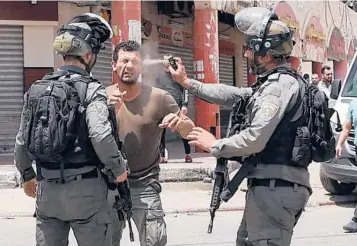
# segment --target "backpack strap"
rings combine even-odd
[[[51,72],[45,75],[42,79],[45,80],[57,80],[62,77],[64,76],[68,77],[72,74],[74,74],[66,70],[60,70],[52,72]]]
[[[82,106],[85,108],[87,107],[86,97],[87,93],[88,85],[91,83],[98,83],[100,82],[96,79],[90,76],[80,76],[73,78],[73,80],[72,80],[77,90]]]

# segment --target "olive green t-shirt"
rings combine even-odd
[[[160,141],[163,131],[163,129],[158,126],[162,121],[164,117],[170,113],[179,113],[179,107],[171,95],[163,90],[150,86],[146,84],[142,84],[142,90],[138,97],[131,101],[125,101],[121,107],[117,115],[120,139],[123,140],[124,150],[127,157],[130,170],[129,178],[140,179],[146,178],[149,176],[156,175],[160,172],[159,163],[160,156],[159,153],[159,147]],[[108,88],[108,95],[110,95],[110,91],[114,90],[117,85],[113,85],[112,88]]]

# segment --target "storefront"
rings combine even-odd
[[[93,67],[92,72],[93,76],[97,79],[105,86],[111,85],[112,83],[112,64],[111,66],[112,60],[112,43],[110,38],[109,40],[105,42],[105,49],[100,51],[98,55],[97,56],[97,60],[95,66]]]
[[[231,42],[224,40],[219,40],[219,83],[228,85],[235,86],[235,44]],[[222,107],[220,107],[220,122],[221,130],[220,128],[221,137],[225,137],[228,125],[230,112],[231,109]]]
[[[31,1],[25,2],[14,2],[4,1],[0,3],[0,105],[0,154],[5,153],[12,153],[15,145],[15,138],[19,129],[24,93],[36,79],[40,78],[48,72],[53,71],[54,61],[53,43],[54,29],[57,25],[58,17],[58,6],[57,2],[41,2],[32,5]]]
[[[317,73],[321,79],[321,72],[322,64],[324,63],[326,50],[325,45],[325,37],[324,30],[322,26],[317,17],[312,16],[306,20],[304,26],[303,30],[304,30],[302,37],[303,37],[303,41],[301,45],[301,50],[303,62],[303,66],[302,73],[309,73],[307,74]]]
[[[347,58],[345,48],[345,41],[342,35],[340,30],[336,27],[334,27],[331,32],[330,38],[329,39],[329,43],[327,51],[327,55],[328,59],[333,61],[333,68],[334,78],[343,80],[346,74],[347,70]]]
[[[170,54],[176,57],[180,57],[184,63],[187,74],[190,78],[194,78],[193,50],[193,41],[192,34],[188,32],[183,31],[179,28],[164,26],[157,26],[158,42],[157,46],[158,48],[159,55],[158,59],[160,59],[166,54]],[[189,117],[194,120],[195,114],[195,109],[194,96],[189,93],[189,98],[188,113]],[[161,63],[159,68],[158,72],[162,70]]]
[[[274,13],[278,15],[279,19],[280,20],[286,24],[290,29],[294,31],[294,35],[293,38],[295,42],[295,43],[291,57],[290,56],[289,61],[291,64],[292,68],[296,69],[298,68],[300,64],[300,60],[299,58],[301,54],[300,49],[301,44],[300,43],[300,24],[296,17],[295,13],[291,7],[288,3],[282,1],[277,4],[274,10]]]
[[[105,49],[100,51],[97,57],[97,60],[95,65],[92,70],[92,73],[95,78],[99,80],[102,84],[106,86],[111,85],[113,81],[112,74],[112,53],[113,47],[111,38],[105,42]],[[97,7],[99,8],[92,8],[92,12],[98,14],[106,20],[107,20],[109,24],[113,24],[111,22],[111,10],[107,8]]]
[[[0,26],[0,73],[0,153],[7,152],[14,147],[16,133],[18,131],[23,102],[24,86],[24,80],[23,76],[24,72],[23,45],[23,26]]]

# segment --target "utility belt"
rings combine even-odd
[[[64,163],[64,169],[76,169],[89,166],[93,166],[94,167],[98,165],[99,164],[95,161],[91,160],[90,161],[79,163]],[[39,162],[39,166],[42,168],[52,170],[60,170],[60,163],[54,162]]]
[[[51,180],[45,179],[49,182],[56,183],[64,183],[75,180],[92,178],[99,177],[97,171],[97,162],[90,160],[90,161],[79,163],[69,163],[47,162],[42,162],[36,161],[36,165],[37,173],[36,177],[39,181],[43,180],[42,172],[41,169],[43,168],[49,170],[58,170],[60,173],[60,178]],[[77,169],[82,168],[85,167],[91,167],[95,168],[93,171],[75,176],[69,177],[64,178],[64,170],[69,169]],[[83,176],[84,178],[81,177]]]
[[[73,181],[77,181],[86,179],[97,178],[98,178],[102,175],[98,172],[101,172],[96,168],[91,171],[85,173],[72,176],[69,177],[64,179],[64,183],[63,180],[61,178],[55,179],[46,179],[46,183],[47,182],[58,184],[67,183]]]
[[[280,179],[263,179],[249,178],[247,182],[248,187],[252,187],[261,186],[269,187],[272,189],[276,187],[294,187],[294,191],[298,191],[296,190],[300,187],[303,187],[308,188],[308,187],[295,183],[288,181]]]

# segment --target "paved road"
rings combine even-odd
[[[169,238],[168,246],[209,246],[213,245],[230,246],[235,246],[235,234],[243,212],[219,212],[216,217],[214,231],[210,235],[206,233],[209,218],[206,213],[168,215],[166,218],[168,229]],[[345,207],[329,206],[324,207],[310,208],[305,212],[296,228],[292,246],[301,246],[305,245],[322,246],[342,246],[356,245],[357,235],[344,233],[342,227],[351,217],[353,210],[352,206]],[[35,219],[26,217],[18,217],[14,218],[0,218],[0,228],[1,234],[0,241],[0,245],[19,246],[30,245],[35,245]],[[128,239],[128,231],[124,230],[124,237],[122,245],[127,246],[139,246],[137,241],[138,236],[135,230],[135,237],[136,241],[132,244]],[[72,233],[70,239],[70,246],[77,246]]]

